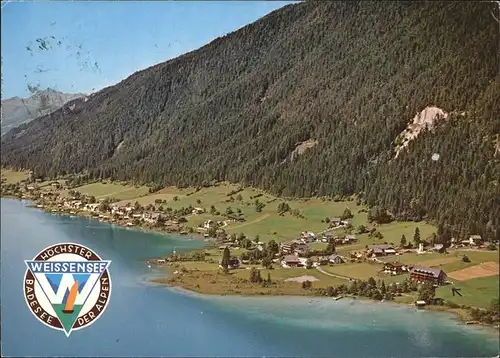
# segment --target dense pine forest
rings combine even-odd
[[[93,178],[110,178],[165,185],[190,186],[205,185],[215,180],[226,180],[259,187],[284,196],[341,196],[357,194],[371,206],[386,208],[399,219],[429,218],[461,232],[500,237],[500,111],[499,26],[490,13],[496,9],[490,2],[320,2],[313,1],[284,7],[241,29],[188,54],[136,73],[120,83],[91,95],[87,101],[77,100],[57,111],[11,131],[2,140],[2,166],[33,169],[37,175],[49,177],[71,173],[87,173]],[[415,115],[428,106],[436,106],[450,113],[450,118],[411,142],[407,150],[394,159],[395,140]],[[299,142],[317,140],[316,145],[299,155],[291,155]],[[439,153],[439,161],[430,159],[434,153]]]

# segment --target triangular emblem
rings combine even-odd
[[[86,274],[80,273],[76,274],[64,273],[39,273],[34,274],[35,278],[54,310],[64,330],[66,336],[69,336],[74,325],[88,297],[102,274]],[[61,290],[65,290],[64,294]]]
[[[89,248],[77,243],[68,242],[56,244],[46,248],[40,252],[31,260],[24,260],[27,268],[24,278],[24,297],[29,308],[34,316],[48,327],[64,332],[68,338],[74,330],[80,330],[93,324],[105,310],[110,299],[111,287],[111,280],[108,268],[111,260],[101,260],[99,256]]]

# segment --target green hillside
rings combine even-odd
[[[110,178],[165,185],[192,186],[207,184],[214,180],[226,180],[254,186],[285,196],[343,195],[359,194],[370,204],[386,207],[400,219],[430,218],[463,231],[500,236],[500,151],[497,137],[500,129],[499,27],[491,15],[493,4],[473,2],[318,2],[314,1],[287,6],[196,51],[136,73],[117,85],[102,90],[77,104],[72,110],[65,108],[13,130],[2,138],[2,166],[28,168],[43,176],[85,172],[95,178]],[[451,114],[449,119],[411,142],[408,149],[394,160],[394,149],[399,135],[416,114],[429,106],[436,106]],[[300,155],[292,154],[297,145],[305,140],[318,141]],[[439,161],[430,160],[433,153],[440,153]]]

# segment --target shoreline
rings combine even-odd
[[[240,297],[251,298],[260,297],[264,298],[275,297],[283,297],[309,299],[313,298],[327,300],[332,298],[316,294],[316,291],[301,290],[301,294],[292,294],[280,292],[252,293],[246,293],[225,291],[217,292],[208,292],[191,288],[181,282],[173,283],[168,281],[174,277],[172,266],[156,265],[163,270],[164,277],[149,278],[148,283],[192,296],[221,297]],[[205,237],[194,234],[182,235],[177,231],[156,230],[150,227],[137,225],[131,226],[124,225],[119,222],[115,222],[94,216],[89,213],[80,211],[72,213],[65,211],[59,211],[53,212],[51,206],[45,205],[42,207],[38,207],[34,200],[29,198],[22,198],[10,195],[2,195],[1,198],[23,201],[27,201],[33,203],[25,206],[32,209],[37,209],[45,213],[60,216],[69,216],[87,218],[119,227],[119,228],[137,230],[147,233],[151,233],[165,235],[175,235],[182,239],[189,240],[200,240],[207,241]],[[488,324],[481,322],[475,322],[468,325],[469,320],[466,313],[463,308],[453,308],[446,306],[428,305],[419,309],[420,311],[444,313],[450,315],[456,319],[459,324],[481,327],[493,331],[498,335],[499,327],[492,324]],[[367,302],[373,304],[389,304],[396,305],[400,307],[413,307],[417,309],[414,304],[405,303],[385,300],[379,301],[367,297],[352,295],[345,295],[342,299]],[[152,257],[151,260],[158,259]]]
[[[453,321],[458,325],[463,326],[470,326],[476,330],[482,331],[489,336],[498,340],[499,327],[482,323],[474,324],[467,324],[462,315],[455,309],[438,309],[428,308],[418,309],[412,304],[407,304],[390,301],[379,301],[364,297],[356,296],[352,297],[346,296],[341,300],[346,300],[352,302],[359,302],[362,304],[375,306],[378,305],[392,306],[396,308],[424,312],[428,314],[436,314],[444,316]],[[305,301],[317,300],[324,301],[334,301],[331,297],[327,297],[314,295],[274,295],[270,294],[266,295],[225,294],[205,293],[189,289],[181,286],[158,282],[154,280],[148,280],[149,284],[166,289],[176,293],[195,298],[208,300],[213,299],[229,299],[235,297],[240,298],[257,299],[275,299],[284,297],[292,299],[297,299]],[[435,306],[439,308],[444,306]]]
[[[33,199],[29,198],[22,198],[14,195],[2,194],[0,197],[2,198],[23,201],[27,201],[31,203],[27,207],[45,212],[45,213],[60,216],[78,217],[92,219],[100,222],[104,222],[119,227],[127,229],[138,230],[146,232],[164,235],[174,235],[191,240],[196,240],[208,242],[213,241],[213,238],[207,238],[199,234],[194,233],[182,234],[180,230],[173,230],[169,231],[160,229],[146,225],[134,225],[132,226],[124,224],[119,221],[114,221],[107,217],[106,216],[102,217],[91,215],[90,212],[80,210],[76,211],[70,210],[61,210],[51,204],[39,207]],[[57,209],[56,212],[52,210]]]
[[[175,268],[169,266],[157,265],[163,269],[164,277],[159,277],[151,278],[150,282],[155,285],[164,287],[176,291],[193,296],[220,297],[235,297],[254,298],[259,297],[266,298],[273,297],[277,298],[280,297],[310,299],[334,300],[334,297],[327,297],[320,295],[314,290],[307,290],[299,289],[299,293],[276,292],[272,289],[264,293],[264,289],[258,292],[225,291],[224,289],[216,290],[211,292],[203,289],[198,290],[182,281],[172,282],[173,274]],[[347,294],[342,296],[342,300],[347,300],[377,304],[395,305],[399,307],[405,307],[430,313],[445,314],[453,318],[458,324],[479,327],[492,331],[498,336],[500,329],[500,325],[490,324],[478,321],[472,321],[469,314],[465,308],[454,308],[444,305],[427,305],[421,308],[417,308],[414,304],[410,303],[398,302],[394,300],[377,300],[367,297],[356,295]]]

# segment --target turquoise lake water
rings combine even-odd
[[[449,315],[420,311],[405,306],[344,300],[335,302],[330,299],[282,297],[215,297],[187,293],[149,283],[152,274],[142,261],[148,258],[170,253],[174,245],[178,252],[198,247],[201,242],[121,228],[89,219],[57,216],[26,207],[26,202],[2,198],[1,203],[1,302],[3,355],[16,356],[272,356],[357,357],[465,357],[494,356],[499,354],[498,339],[488,331],[460,324]],[[97,322],[85,330],[75,331],[68,339],[62,332],[53,330],[40,323],[29,311],[24,300],[22,280],[26,269],[24,262],[49,245],[68,241],[80,243],[93,249],[104,259],[111,259],[112,294],[108,308]]]

